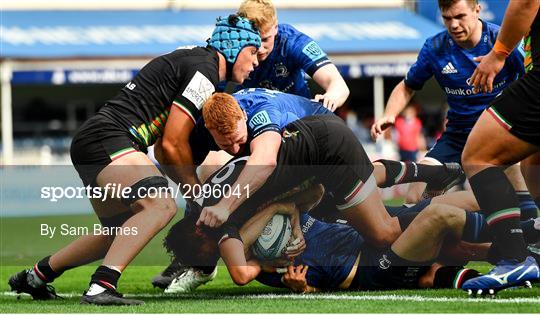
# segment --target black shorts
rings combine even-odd
[[[335,198],[337,208],[343,210],[360,203],[377,187],[373,175],[373,166],[362,146],[353,133],[340,118],[332,115],[319,115],[302,118],[286,126],[283,136],[283,140],[278,157],[278,165],[273,175],[276,185],[282,185],[312,177],[323,184],[328,192],[332,193]]]
[[[531,71],[521,78],[511,84],[497,97],[492,101],[491,106],[488,111],[501,126],[522,140],[540,147],[540,69]]]
[[[70,153],[73,164],[85,186],[96,186],[96,176],[109,164],[113,161],[123,156],[140,150],[138,145],[130,138],[126,132],[117,126],[107,118],[98,113],[83,124],[76,134],[72,141]]]
[[[390,250],[382,250],[373,248],[369,246],[363,246],[360,257],[359,267],[349,289],[370,290],[414,289],[419,287],[419,279],[431,268],[431,263],[424,266],[395,266],[390,264],[387,258],[390,254]]]

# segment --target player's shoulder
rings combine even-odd
[[[204,65],[211,68],[218,68],[219,60],[217,53],[213,48],[205,47],[200,47],[196,46],[191,48],[179,48],[169,53],[162,56],[160,56],[167,60],[173,65],[184,69],[188,69],[194,67],[200,67]]]
[[[444,54],[451,46],[451,39],[449,35],[448,31],[444,30],[426,39],[423,49],[427,49],[427,52],[435,55]]]
[[[485,33],[488,35],[489,39],[489,43],[490,41],[491,45],[494,45],[495,42],[497,37],[500,30],[500,26],[496,24],[490,22],[484,21],[482,21],[485,28]]]
[[[295,37],[302,36],[308,36],[301,32],[293,26],[289,24],[283,23],[279,23],[278,26],[278,34],[285,38]]]
[[[284,48],[289,49],[295,49],[295,47],[304,45],[309,42],[313,41],[309,36],[301,32],[295,28],[291,25],[287,24],[278,24],[278,35],[280,44],[284,46]]]

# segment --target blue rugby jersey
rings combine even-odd
[[[312,115],[325,114],[334,114],[319,103],[303,97],[277,91],[260,88],[252,88],[239,91],[233,94],[242,109],[246,111],[248,128],[248,142],[254,138],[267,131],[274,131],[280,133],[283,128],[290,123],[301,118]],[[219,150],[212,137],[206,128],[202,116],[198,121],[190,136],[190,142],[195,164],[200,164],[204,159],[210,150]]]
[[[505,65],[501,72],[495,77],[493,93],[473,93],[473,87],[467,84],[477,65],[473,58],[488,54],[494,45],[500,27],[491,23],[482,21],[482,34],[480,42],[473,49],[465,49],[456,44],[446,30],[426,40],[420,52],[416,62],[409,70],[405,79],[405,84],[415,90],[420,90],[428,79],[434,76],[446,95],[449,106],[447,131],[468,133],[482,112],[497,95],[512,82],[524,73],[524,58],[522,46],[514,51],[507,59]]]
[[[290,123],[306,116],[324,114],[333,114],[320,103],[300,96],[262,88],[251,88],[239,91],[233,94],[242,109],[246,111],[248,127],[248,133],[251,138],[254,138],[266,131],[274,131],[281,133],[282,129]]]
[[[340,284],[347,278],[364,243],[364,239],[360,235],[355,229],[345,224],[329,223],[319,221],[306,214],[301,214],[301,225],[306,243],[306,248],[304,252],[295,258],[295,265],[303,264],[309,266],[306,276],[308,284],[313,287],[331,289],[338,289]],[[280,280],[282,275],[275,273],[261,273],[257,278],[258,281],[266,285],[277,287],[283,287]]]
[[[259,64],[241,86],[241,88],[248,88],[259,87],[271,89],[311,98],[311,94],[304,77],[304,72],[311,76],[320,68],[331,63],[326,54],[312,38],[300,32],[290,25],[286,24],[279,24],[273,50],[265,60]]]

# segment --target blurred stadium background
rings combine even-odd
[[[58,183],[79,182],[73,167],[43,169],[45,165],[70,165],[69,150],[70,140],[76,129],[135,75],[140,68],[152,58],[181,46],[204,45],[211,32],[216,17],[234,12],[241,0],[218,1],[214,0],[93,0],[79,1],[57,0],[2,0],[1,7],[0,65],[1,69],[1,122],[2,208],[0,216],[36,215],[39,207],[39,214],[66,213],[90,213],[87,202],[68,204],[68,208],[59,204],[39,205],[39,190],[31,192],[19,188],[48,183],[53,179]],[[425,39],[443,29],[438,12],[437,1],[389,0],[274,0],[280,22],[291,24],[315,39],[338,67],[349,86],[351,94],[347,103],[338,113],[356,133],[371,157],[399,158],[391,135],[374,144],[369,137],[369,128],[374,118],[382,115],[385,103],[394,86],[402,79],[415,59]],[[446,107],[444,95],[433,80],[415,97],[428,149],[443,128]],[[500,0],[481,0],[484,20],[500,23],[507,3]],[[384,195],[390,199],[398,196],[403,190],[390,190]],[[317,87],[313,85],[312,92],[317,93]]]

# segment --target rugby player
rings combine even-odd
[[[192,164],[188,138],[202,107],[207,99],[214,91],[219,81],[230,80],[241,84],[258,63],[257,52],[261,42],[260,35],[248,19],[233,15],[218,19],[207,48],[180,49],[154,59],[141,69],[137,76],[80,128],[72,142],[71,151],[72,161],[85,186],[104,187],[114,184],[118,187],[131,187],[121,194],[102,199],[89,198],[102,226],[112,229],[120,227],[138,231],[129,235],[90,235],[81,237],[51,256],[46,257],[36,263],[34,267],[16,274],[8,280],[12,290],[30,294],[35,299],[49,299],[57,297],[54,291],[48,284],[61,275],[65,270],[104,258],[103,262],[91,277],[90,286],[80,299],[82,304],[115,305],[141,304],[142,301],[124,298],[116,289],[118,280],[122,272],[131,261],[143,248],[176,214],[176,205],[171,195],[163,194],[153,198],[140,194],[141,188],[167,188],[168,182],[143,152],[159,138],[163,138],[164,157],[167,164]],[[199,182],[194,173],[172,171],[174,181],[191,184]],[[228,39],[231,32],[239,34],[238,39]]]
[[[297,292],[314,292],[321,289],[328,290],[348,289],[355,290],[373,290],[427,287],[443,288],[460,287],[463,282],[478,275],[475,271],[458,267],[444,267],[440,264],[432,264],[436,260],[449,260],[465,264],[470,260],[486,260],[486,245],[463,244],[449,257],[443,258],[439,255],[443,242],[464,240],[478,242],[486,238],[486,228],[480,233],[476,230],[484,223],[478,220],[479,214],[470,213],[450,205],[448,201],[463,205],[463,193],[453,200],[445,196],[435,197],[432,203],[424,202],[412,208],[399,209],[417,216],[390,249],[377,249],[367,245],[359,234],[348,225],[322,222],[304,213],[299,215],[299,211],[309,211],[322,197],[324,189],[318,185],[266,206],[239,228],[229,225],[219,233],[197,231],[197,237],[190,226],[194,225],[196,217],[189,216],[174,226],[173,232],[193,241],[193,245],[200,249],[194,256],[176,244],[172,233],[167,238],[166,245],[170,251],[188,261],[204,263],[217,252],[217,246],[234,282],[239,285],[244,285],[255,279],[267,285],[281,287],[286,286]],[[276,273],[274,268],[266,266],[251,256],[250,247],[261,233],[267,223],[277,213],[289,215],[292,222],[300,220],[306,243],[306,250],[295,258],[295,266],[289,266],[285,275]],[[286,266],[287,262],[273,261],[271,265]],[[539,237],[540,230],[533,230],[535,239]]]
[[[239,7],[238,14],[245,17],[254,22],[256,26],[261,32],[262,44],[258,52],[259,66],[251,73],[249,78],[242,84],[242,88],[260,87],[285,92],[310,98],[312,97],[303,74],[308,74],[326,93],[318,94],[314,97],[316,101],[321,101],[324,106],[332,111],[343,105],[349,94],[349,90],[338,70],[328,58],[326,54],[313,39],[297,30],[292,25],[278,23],[276,10],[271,0],[244,0]]]
[[[477,91],[492,92],[495,88],[497,75],[510,61],[509,57],[522,38],[526,35],[527,63],[527,74],[512,84],[493,100],[490,107],[483,112],[470,134],[462,156],[463,166],[470,180],[472,189],[486,217],[494,238],[493,248],[499,256],[499,263],[486,275],[466,281],[463,288],[476,293],[480,291],[496,290],[521,284],[525,276],[536,273],[536,279],[540,278],[538,265],[528,253],[522,230],[519,226],[520,213],[516,194],[511,184],[503,174],[504,167],[522,161],[526,175],[528,187],[538,203],[540,195],[540,177],[538,173],[540,162],[540,11],[540,2],[536,0],[512,0],[508,5],[501,30],[492,49],[480,62],[471,79],[471,83]]]
[[[493,48],[499,30],[498,26],[479,19],[481,8],[477,0],[438,0],[446,30],[426,40],[415,63],[409,70],[405,78],[394,89],[388,101],[384,116],[375,122],[370,131],[374,140],[387,128],[394,124],[396,116],[403,110],[413,97],[416,91],[421,89],[426,81],[434,77],[446,95],[449,107],[446,128],[439,140],[420,163],[437,164],[452,162],[460,163],[462,151],[470,131],[482,112],[494,98],[512,82],[524,73],[523,56],[518,49],[509,55],[506,63],[500,74],[494,80],[494,89],[485,93],[475,94],[468,81],[475,69],[475,58],[486,54]],[[533,204],[519,171],[519,166],[509,168],[512,177],[517,179],[513,182],[520,195],[521,202],[530,204],[529,209],[523,217],[537,217],[537,207]],[[423,182],[410,185],[406,197],[407,202],[414,203],[419,201],[426,186]],[[427,187],[427,194],[440,191],[440,187],[432,185]],[[410,168],[415,162],[402,164]],[[397,169],[406,167],[395,164]]]
[[[325,108],[318,102],[299,96],[261,88],[252,88],[238,91],[233,96],[223,93],[216,93],[207,101],[203,117],[197,123],[195,128],[190,137],[190,141],[195,164],[200,164],[211,150],[216,151],[221,149],[232,155],[250,155],[248,162],[251,167],[246,171],[256,173],[260,176],[259,168],[264,167],[265,163],[272,165],[277,161],[278,150],[281,144],[281,132],[286,125],[302,117],[318,114],[325,115],[333,115],[330,111]],[[416,181],[435,181],[448,183],[454,178],[463,174],[460,168],[456,169],[446,166],[419,165],[415,168],[411,168],[400,174],[391,162],[389,167],[375,167],[375,177],[378,185],[384,187],[398,183],[404,183]],[[166,288],[166,293],[187,292],[208,281],[215,276],[215,270],[206,266],[195,270],[181,271],[177,261],[173,261],[166,270],[152,280],[154,286]],[[205,174],[210,174],[216,169],[209,165],[205,165],[200,168]],[[254,186],[249,182],[251,192],[255,191]],[[234,184],[235,187],[245,187],[240,184]],[[379,163],[386,164],[386,160],[380,160]],[[246,175],[247,180],[252,179],[251,175]],[[324,201],[334,203],[333,199]],[[223,163],[214,165],[220,167]],[[261,182],[267,179],[260,178]]]
[[[256,27],[261,31],[262,39],[262,44],[258,52],[259,65],[238,88],[255,88],[260,87],[289,93],[309,98],[313,97],[305,79],[305,73],[311,76],[314,80],[326,93],[314,95],[315,100],[320,102],[327,108],[332,111],[341,106],[346,100],[349,94],[349,89],[337,69],[328,58],[326,54],[313,39],[287,24],[278,24],[276,9],[270,0],[245,0],[240,5],[238,13],[254,22]],[[176,287],[184,293],[215,277],[215,270],[194,270],[190,268],[184,268],[179,261],[173,261],[165,270],[152,279],[152,285],[164,288],[168,287],[173,278],[184,273],[181,281],[176,282]],[[206,158],[206,165],[220,165],[229,160],[230,156],[222,151],[217,152],[211,151]],[[159,142],[156,146],[156,154],[160,153]],[[200,170],[211,171],[210,167],[206,166]]]
[[[268,104],[275,102],[273,120],[267,111],[261,111],[249,118],[249,122],[233,96],[222,93],[216,93],[208,101],[203,111],[204,123],[218,146],[232,155],[249,155],[246,167],[232,186],[237,187],[245,187],[249,185],[252,194],[265,184],[270,175],[273,174],[281,154],[285,141],[280,133],[283,129],[278,125],[287,121],[287,117],[294,116],[289,112],[284,111],[285,93],[274,92],[275,96],[265,97],[263,103]],[[198,224],[204,224],[210,227],[219,227],[236,208],[246,200],[247,194],[243,193],[242,198],[224,198],[215,205],[203,208]],[[369,174],[372,172],[373,168],[361,145],[355,137],[350,135],[350,130],[341,130],[344,122],[332,115],[324,115],[317,118],[323,121],[332,121],[332,125],[340,134],[334,140],[339,142],[331,143],[331,139],[326,139],[325,147],[342,146],[349,146],[350,152],[357,152],[361,162],[368,164]],[[392,238],[390,234],[392,229],[383,218],[378,218],[383,220],[379,222],[383,229],[375,232],[375,242],[381,246],[385,246],[386,237]],[[335,161],[336,165],[332,165],[330,161],[326,161],[327,169],[338,168],[347,161],[353,165],[353,161],[344,157]],[[306,158],[305,162],[294,162],[300,166],[314,164],[314,159]],[[368,184],[370,190],[376,186],[376,181],[374,176]],[[247,97],[248,104],[252,105],[257,102],[256,98]],[[315,105],[308,103],[304,105],[309,109]],[[299,104],[301,100],[297,97],[293,97]],[[438,171],[433,171],[429,173],[434,176]],[[297,110],[295,118],[301,116]],[[275,120],[276,115],[282,119]],[[336,154],[344,154],[344,152],[336,152]],[[371,200],[377,200],[374,195]],[[375,206],[371,209],[380,209]],[[368,225],[369,219],[364,223]],[[266,93],[261,93],[261,98]],[[322,130],[326,130],[324,125]],[[376,230],[374,224],[372,228]]]

